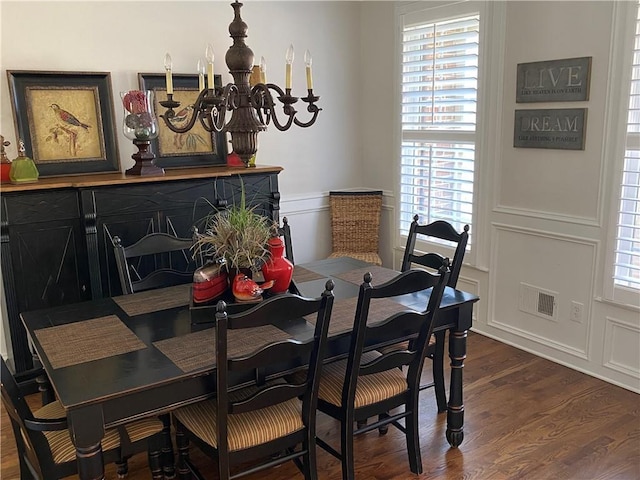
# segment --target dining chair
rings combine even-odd
[[[128,246],[123,246],[120,237],[114,236],[112,240],[117,267],[123,294],[127,294],[147,290],[193,282],[195,264],[190,251],[194,239],[177,237],[166,233],[150,233]]]
[[[295,263],[293,254],[293,250],[291,232],[290,226],[288,222],[288,218],[285,216],[282,220],[282,226],[278,226],[277,229],[278,236],[282,237],[284,241],[285,247],[285,255],[288,260],[293,264]]]
[[[120,237],[114,235],[113,240],[114,252],[123,295],[193,282],[193,276],[196,266],[190,251],[193,244],[193,239],[179,237],[165,233],[150,233],[127,247],[123,246]],[[166,476],[172,478],[174,471],[174,456],[173,443],[171,437],[171,418],[169,413],[163,413],[158,416],[163,425],[162,467]]]
[[[77,473],[76,449],[72,442],[64,409],[57,400],[47,404],[36,411],[32,412],[19,386],[4,360],[1,356],[1,392],[3,404],[10,418],[18,453],[21,479],[35,478],[45,480],[60,479]],[[119,427],[106,430],[101,444],[105,463],[115,462],[117,466],[117,476],[124,479],[128,471],[127,459],[132,455],[147,450],[149,466],[154,480],[164,479],[161,462],[161,443],[159,435],[163,427],[162,421],[150,418],[131,422]],[[43,371],[33,372],[42,376]]]
[[[418,236],[444,241],[449,245],[456,246],[451,262],[449,279],[447,285],[452,288],[456,288],[459,275],[462,267],[469,235],[469,225],[464,225],[462,232],[457,232],[451,224],[441,220],[426,224],[419,224],[419,215],[415,214],[413,218],[408,235],[401,268],[402,272],[409,270],[415,265],[435,271],[441,266],[444,256],[436,252],[418,253],[415,249]],[[433,382],[421,386],[421,391],[434,386],[438,412],[444,412],[447,408],[446,388],[444,378],[445,331],[441,331],[434,334],[426,356],[432,360]]]
[[[339,452],[319,437],[317,444],[340,460],[342,465],[342,479],[354,480],[354,436],[392,424],[405,433],[410,470],[418,475],[422,470],[418,430],[419,384],[428,342],[448,277],[448,259],[436,274],[421,270],[410,270],[381,285],[372,286],[372,276],[369,272],[364,275],[364,282],[360,287],[349,351],[347,359],[326,365],[322,373],[319,392],[318,409],[341,422],[341,443]],[[375,299],[389,298],[424,290],[433,286],[426,311],[401,310],[378,322],[367,323],[369,311],[376,309]],[[393,344],[417,335],[417,341],[409,342],[405,350],[392,350],[385,353],[375,350],[365,351],[365,347],[372,338],[377,343]],[[376,415],[378,420],[370,424],[361,423]],[[387,413],[398,407],[403,409],[396,413]]]
[[[358,259],[376,265],[382,265],[382,261],[379,255],[379,234],[383,192],[379,191],[329,191],[331,220],[332,242],[332,251],[328,258],[334,258],[346,256]]]
[[[307,298],[287,293],[263,301],[245,312],[232,315],[227,313],[227,305],[222,301],[218,303],[216,315],[216,398],[181,408],[175,411],[176,441],[179,454],[178,472],[183,479],[189,478],[189,472],[199,479],[203,478],[188,457],[189,442],[193,440],[205,454],[217,459],[220,480],[226,480],[266,469],[292,460],[303,473],[306,480],[317,478],[316,454],[316,412],[318,387],[333,302],[333,281],[328,279],[321,297]],[[275,319],[286,324],[293,321],[300,322],[305,315],[315,317],[314,335],[297,341],[270,324]],[[299,382],[284,378],[270,379],[268,373],[276,372],[295,358],[300,366],[309,365]],[[256,384],[240,389],[233,390],[233,379],[246,378],[246,374],[257,378]],[[244,472],[231,474],[231,466],[253,461],[258,463]],[[247,339],[259,335],[265,346]],[[244,341],[247,348],[242,352],[236,350]]]

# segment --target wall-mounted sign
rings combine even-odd
[[[592,57],[575,58],[517,64],[517,86],[516,99],[517,103],[544,102],[569,101],[584,101],[589,99],[590,78],[591,64]]]
[[[586,127],[587,111],[586,107],[576,109],[551,109],[515,110],[514,143],[514,147],[576,150],[584,150]]]

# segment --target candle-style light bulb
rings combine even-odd
[[[304,55],[304,59],[306,70],[307,89],[312,90],[313,88],[312,71],[312,58],[309,50],[307,48]]]
[[[265,56],[261,56],[260,63],[260,74],[261,80],[260,78],[261,83],[266,84],[267,82],[266,72],[267,70],[266,61],[264,57]]]
[[[205,55],[207,62],[207,89],[214,89],[215,85],[214,84],[214,52],[212,44],[208,44],[205,51]]]
[[[164,64],[166,76],[166,90],[168,95],[173,93],[172,70],[172,60],[170,54],[166,53],[164,60]]]
[[[197,68],[199,84],[198,90],[200,91],[204,90],[205,86],[205,62],[203,59],[199,59],[197,63]]]
[[[285,85],[286,89],[292,89],[292,65],[294,58],[294,49],[291,43],[286,52],[285,58],[286,62]]]

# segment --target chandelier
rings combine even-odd
[[[194,103],[192,112],[188,121],[177,126],[173,121],[175,114],[174,110],[181,104],[173,99],[170,56],[165,63],[167,74],[167,99],[159,103],[168,110],[161,117],[170,130],[177,133],[186,133],[199,121],[203,128],[209,132],[230,132],[233,151],[239,155],[246,166],[250,166],[250,159],[256,154],[258,145],[258,133],[266,130],[270,122],[280,131],[286,131],[294,124],[300,127],[308,127],[314,124],[321,109],[316,104],[320,97],[313,95],[310,54],[305,55],[307,83],[307,96],[300,99],[308,105],[306,109],[311,115],[307,121],[299,121],[294,105],[300,98],[291,95],[291,82],[293,55],[293,48],[289,47],[286,57],[286,75],[284,92],[277,84],[265,83],[264,61],[261,81],[252,86],[249,81],[254,62],[254,53],[245,43],[248,26],[241,18],[240,11],[243,4],[237,1],[231,4],[234,10],[234,18],[228,28],[233,41],[225,56],[226,64],[234,81],[222,87],[215,87],[213,81],[213,54],[211,45],[207,49],[208,73],[207,89],[201,85],[201,92]],[[278,118],[276,108],[278,106],[271,91],[275,92],[277,100],[282,104],[283,119]],[[226,111],[231,111],[231,118],[226,122]]]

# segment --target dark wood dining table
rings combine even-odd
[[[196,319],[190,306],[190,284],[118,297],[106,298],[47,309],[22,313],[21,318],[57,397],[65,409],[72,438],[76,447],[80,480],[105,478],[101,444],[105,430],[129,421],[165,412],[215,395],[215,357],[214,324],[215,306],[209,307],[211,322],[207,322],[207,309],[199,308]],[[293,284],[303,296],[316,297],[322,293],[329,277],[335,282],[335,301],[330,324],[327,362],[346,356],[359,287],[366,271],[372,272],[374,285],[383,283],[397,275],[396,271],[372,265],[347,257],[317,261],[295,266]],[[462,444],[464,416],[462,371],[466,352],[467,331],[472,325],[473,304],[479,299],[476,295],[446,287],[435,330],[449,330],[449,354],[451,361],[450,393],[448,405],[446,438],[454,448]],[[410,308],[420,310],[426,308],[429,291],[397,297],[391,302],[372,306],[372,315],[383,318],[395,310]],[[300,338],[311,335],[312,325],[309,319],[283,324],[274,319],[276,335]],[[272,333],[258,332],[237,339],[235,354],[247,352],[269,341]],[[381,347],[371,338],[367,348]],[[254,379],[238,378],[239,385]],[[283,374],[279,372],[265,372],[266,376]]]

